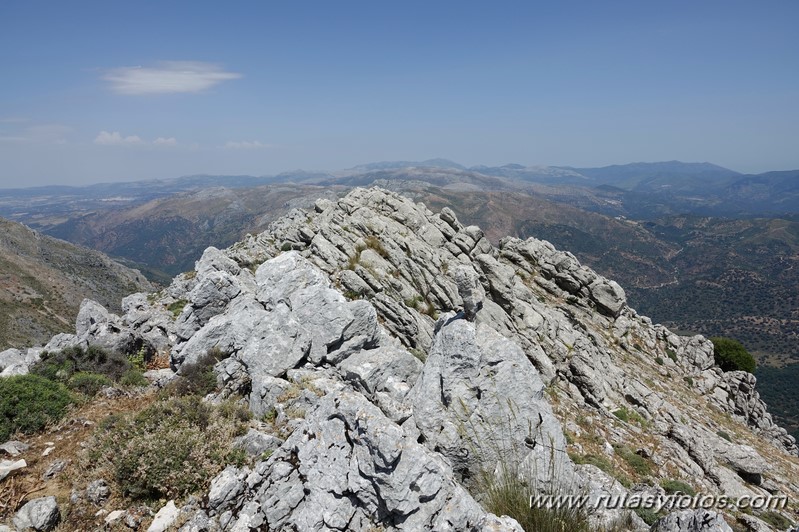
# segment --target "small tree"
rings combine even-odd
[[[721,337],[715,337],[710,339],[714,346],[714,358],[717,365],[724,371],[729,371],[742,370],[750,373],[754,373],[756,368],[756,362],[754,358],[740,342],[731,338]]]

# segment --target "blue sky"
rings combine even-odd
[[[293,169],[339,169],[377,160],[419,160],[441,156],[468,165],[509,163],[590,166],[664,160],[708,161],[745,172],[799,168],[799,45],[796,40],[799,1],[554,2],[358,2],[130,2],[0,1],[0,187],[85,183],[175,177],[194,173],[266,175]]]

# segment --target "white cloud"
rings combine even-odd
[[[133,135],[124,137],[118,132],[113,132],[101,131],[95,139],[93,143],[101,145],[138,145],[143,144],[142,140],[139,136]]]
[[[170,137],[166,138],[162,137],[157,137],[153,142],[153,144],[161,146],[177,146],[177,141],[175,137]]]
[[[259,142],[261,141],[229,141],[225,143],[224,148],[231,149],[266,149],[274,147],[270,144],[266,144]]]
[[[153,67],[121,67],[110,70],[102,78],[109,82],[113,91],[120,94],[131,95],[180,93],[196,93],[210,88],[224,81],[241,78],[241,74],[226,71],[217,65],[209,63],[185,61],[164,61]]]

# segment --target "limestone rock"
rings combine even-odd
[[[518,347],[486,326],[475,326],[466,320],[454,319],[453,314],[439,318],[437,334],[421,375],[409,396],[416,423],[428,448],[437,450],[452,463],[456,472],[462,473],[484,470],[491,472],[501,464],[528,470],[539,488],[546,491],[571,484],[574,472],[565,450],[565,441],[560,425],[543,396],[543,384],[536,370]],[[496,420],[489,424],[482,420]]]
[[[327,395],[307,417],[303,424],[270,459],[253,472],[252,493],[233,520],[232,530],[249,530],[257,528],[315,530],[339,529],[369,530],[375,519],[397,530],[475,530],[486,514],[465,490],[451,480],[451,469],[436,455],[405,436],[401,428],[385,417],[380,410],[359,394],[343,391]]]
[[[60,520],[60,513],[55,496],[48,496],[34,499],[26,503],[15,515],[13,519],[14,526],[21,531],[32,529],[38,531],[48,531],[54,529]]]
[[[150,526],[148,527],[147,532],[166,532],[179,517],[179,511],[174,502],[175,501],[170,500],[157,512]]]
[[[482,306],[482,301],[484,297],[484,292],[479,282],[479,279],[475,271],[465,266],[459,266],[456,272],[455,278],[459,295],[463,301],[464,315],[468,321],[474,321],[477,312]]]

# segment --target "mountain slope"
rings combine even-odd
[[[780,493],[794,501],[799,458],[795,440],[773,422],[748,372],[723,372],[713,361],[713,345],[701,336],[679,336],[629,308],[622,288],[543,240],[506,237],[495,248],[477,226],[464,226],[448,208],[436,213],[395,193],[376,188],[354,190],[338,201],[320,200],[309,210],[292,210],[259,235],[251,235],[223,251],[208,247],[192,272],[182,274],[157,294],[133,294],[124,300],[122,316],[110,315],[97,305],[86,303],[74,335],[59,337],[60,345],[83,345],[129,335],[161,354],[168,350],[172,368],[185,376],[209,352],[217,354],[217,387],[208,402],[246,404],[255,417],[247,436],[267,442],[246,464],[231,464],[191,498],[175,501],[186,519],[210,529],[255,530],[519,530],[517,522],[494,513],[480,479],[518,470],[533,494],[586,494],[590,524],[577,530],[648,530],[642,518],[623,509],[601,507],[600,498],[634,495],[662,501],[665,485],[738,499]],[[682,517],[706,522],[762,523],[754,516],[729,507],[691,511]],[[65,492],[89,493],[92,478],[68,476]],[[84,502],[82,516],[99,521],[103,515]],[[81,495],[61,502],[81,507]],[[671,510],[644,515],[653,522]]]
[[[133,291],[153,289],[150,283],[138,272],[120,265],[99,252],[86,249],[39,233],[20,224],[0,219],[0,348],[29,346],[50,338],[57,332],[64,332],[73,329],[79,305],[84,298],[91,298],[114,310],[119,310],[122,297]]]

